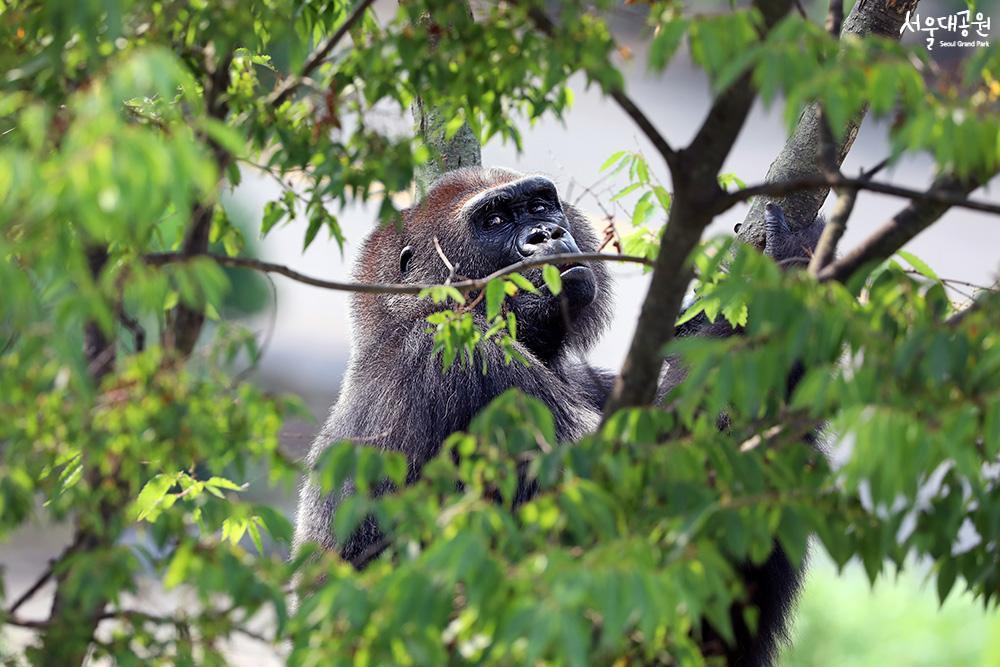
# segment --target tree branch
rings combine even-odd
[[[767,182],[746,187],[726,194],[720,200],[717,214],[730,208],[737,203],[762,195],[767,195],[778,198],[769,200],[779,202],[789,199],[782,196],[801,192],[819,187],[850,188],[909,199],[915,201],[940,204],[1000,215],[1000,204],[970,199],[954,191],[939,190],[932,188],[925,191],[871,180],[864,175],[857,178],[848,177],[841,173],[831,174],[816,173],[797,177],[790,180]],[[796,220],[789,220],[794,225]]]
[[[859,269],[871,262],[880,261],[889,257],[909,241],[940,218],[951,206],[946,203],[929,198],[921,202],[911,202],[888,222],[852,251],[819,272],[817,276],[820,281],[835,280],[844,282]],[[941,193],[947,196],[961,197],[968,194],[989,180],[989,176],[963,179],[950,175],[942,175],[935,179],[929,192]]]
[[[53,568],[55,561],[53,560],[39,578],[20,596],[14,602],[6,611],[6,615],[10,616],[14,616],[21,606],[33,597],[53,576]]]
[[[717,182],[718,172],[743,126],[755,97],[750,72],[746,72],[715,100],[692,144],[670,159],[674,190],[674,196],[650,284],[627,356],[604,409],[604,420],[621,408],[651,404],[655,398],[664,345],[671,339],[684,294],[694,274],[687,259],[716,213],[722,193]],[[760,0],[754,4],[763,14],[765,33],[791,9],[793,0]]]
[[[821,120],[817,105],[813,104],[803,110],[796,128],[769,169],[765,181],[770,182],[791,182],[822,175],[816,158],[821,141]],[[862,37],[872,34],[899,41],[899,30],[908,11],[915,9],[919,0],[866,0],[856,2],[851,12],[843,24],[842,35],[852,34]],[[781,207],[792,224],[805,225],[813,221],[827,196],[830,185],[819,183],[814,189],[793,191],[787,196],[772,201]],[[761,248],[764,242],[763,212],[766,201],[759,197],[753,203],[740,228],[739,237],[746,242]],[[836,152],[836,165],[842,164],[854,141],[861,123],[867,112],[867,106],[843,128],[843,133]]]
[[[373,4],[374,0],[361,0],[347,17],[341,26],[326,40],[319,45],[307,58],[300,73],[287,78],[272,92],[267,101],[273,108],[279,106],[290,97],[309,75],[323,63],[341,40],[346,36],[357,21],[361,19],[367,9]]]
[[[962,309],[951,315],[946,321],[947,326],[955,327],[959,325],[969,316],[985,307],[988,301],[996,301],[997,295],[1000,288],[1000,281],[994,283],[992,287],[986,288],[981,288],[980,292],[975,295],[971,302]]]
[[[298,282],[329,290],[373,294],[394,294],[417,295],[424,290],[445,285],[433,283],[365,283],[327,280],[305,275],[286,266],[250,258],[234,257],[206,252],[190,255],[178,252],[146,254],[142,259],[149,266],[160,266],[187,261],[199,257],[208,258],[222,266],[241,268],[282,275]],[[494,272],[483,278],[460,280],[447,285],[464,293],[482,289],[492,280],[517,272],[546,265],[554,265],[569,261],[581,263],[600,262],[615,262],[639,264],[652,267],[653,262],[645,257],[604,253],[565,253],[527,259]]]
[[[447,123],[448,119],[443,117],[439,109],[427,105],[422,96],[417,96],[410,107],[418,134],[432,151],[432,159],[417,167],[415,171],[415,183],[418,195],[422,197],[436,179],[444,173],[464,167],[481,165],[481,147],[479,139],[466,121],[450,139],[446,135]],[[444,30],[431,31],[432,39],[432,48],[436,48],[440,35],[445,34]],[[437,24],[435,16],[425,15],[421,19],[422,24],[429,26]],[[469,17],[473,16],[467,0],[460,0]]]
[[[830,0],[830,3],[825,25],[826,30],[835,38],[839,38],[842,28],[844,16],[843,0]]]
[[[845,232],[848,220],[854,208],[857,197],[857,188],[844,188],[840,190],[836,204],[832,213],[824,228],[808,266],[809,273],[814,276],[833,260],[839,242]]]
[[[199,337],[205,318],[203,310],[181,303],[169,313],[162,335],[165,347],[171,347],[183,357],[190,355]],[[212,62],[215,49],[206,49],[206,71],[208,75],[204,85],[205,104],[209,116],[221,122],[229,112],[228,103],[224,96],[229,85],[232,54],[228,53],[219,61]],[[188,255],[194,255],[207,250],[215,208],[214,203],[202,201],[193,207],[189,226],[182,244],[182,252]],[[224,171],[233,158],[227,150],[210,137],[203,136],[212,151],[216,167],[220,173]]]
[[[655,127],[648,117],[625,92],[624,87],[610,91],[609,95],[622,110],[635,124],[654,147],[672,170],[677,153]],[[557,35],[557,26],[541,8],[533,7],[528,10],[528,16],[538,30],[551,39]]]
[[[838,197],[831,215],[825,226],[819,239],[815,250],[808,263],[808,272],[814,276],[834,259],[838,245],[846,229],[847,223],[856,203],[858,188],[852,186],[834,187]],[[859,180],[867,183],[889,162],[886,158],[870,170],[861,172]],[[834,175],[839,178],[843,176],[838,169],[834,168]],[[829,176],[828,171],[823,172]]]

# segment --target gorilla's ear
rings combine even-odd
[[[407,271],[409,263],[414,253],[413,246],[407,245],[402,250],[400,254],[400,274],[405,275]]]

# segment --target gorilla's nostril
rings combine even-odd
[[[556,226],[551,230],[550,237],[555,240],[560,238],[564,236],[566,232],[562,227]]]
[[[550,237],[549,233],[543,229],[535,229],[527,236],[526,241],[527,244],[536,245],[546,242]]]

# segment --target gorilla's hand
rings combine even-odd
[[[786,268],[807,266],[825,226],[825,221],[818,217],[808,225],[794,229],[788,224],[783,211],[779,205],[770,202],[765,205],[765,253]]]

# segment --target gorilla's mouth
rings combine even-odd
[[[557,265],[558,270],[559,269],[561,278],[570,278],[580,276],[586,274],[591,273],[591,269],[583,264],[571,262]]]

